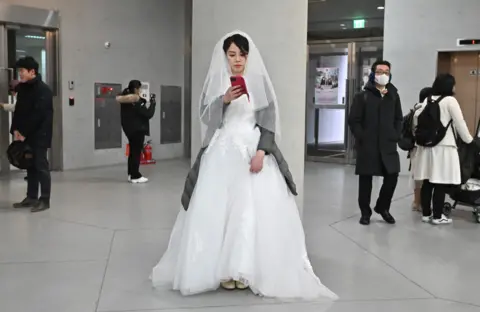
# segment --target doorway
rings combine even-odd
[[[477,124],[480,118],[480,81],[479,77],[480,73],[480,51],[467,51],[463,52],[439,52],[437,64],[437,74],[450,73],[456,78],[455,96],[458,101],[464,117],[471,134],[475,133]]]
[[[33,57],[39,64],[39,73],[43,81],[52,89],[54,97],[54,124],[52,146],[48,155],[52,170],[63,170],[62,129],[62,109],[59,82],[59,73],[58,18],[58,12],[49,10],[35,9],[12,5],[0,6],[0,10],[15,11],[16,15],[0,14],[6,20],[0,20],[0,103],[15,103],[9,86],[11,81],[18,78],[15,64],[18,59],[27,56]],[[5,175],[16,169],[11,167],[5,154],[6,149],[11,142],[10,127],[13,114],[0,110],[0,175]]]
[[[313,161],[355,164],[354,139],[348,128],[348,115],[355,93],[361,91],[366,82],[372,65],[375,61],[383,56],[383,38],[368,38],[363,40],[353,41],[322,41],[309,43],[309,59],[307,71],[307,78],[306,129],[306,160]]]

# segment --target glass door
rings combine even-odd
[[[9,86],[12,81],[19,79],[15,66],[17,60],[26,56],[31,56],[39,63],[39,74],[44,82],[52,89],[54,96],[54,136],[51,149],[48,156],[53,170],[61,169],[62,165],[61,116],[61,102],[59,97],[58,76],[58,54],[57,31],[38,27],[28,27],[11,24],[0,25],[0,102],[5,103],[13,103],[15,100],[9,90]],[[4,156],[4,152],[10,143],[12,138],[9,133],[13,113],[8,113],[3,111],[0,114],[0,148]],[[0,173],[4,174],[16,169],[9,165],[7,160],[2,156],[0,159]]]
[[[355,94],[361,91],[368,80],[370,68],[374,61],[382,57],[383,40],[367,39],[354,42],[334,41],[312,43],[309,47],[309,61],[307,75],[306,132],[306,159],[312,161],[333,162],[349,164],[355,164],[354,139],[348,127],[348,114]]]
[[[347,99],[348,61],[348,45],[344,44],[332,45],[328,44],[326,45],[311,45],[309,48],[309,58],[307,84],[307,105],[306,110],[307,114],[306,127],[307,159],[314,160],[318,160],[343,162],[346,150],[345,131],[345,118]]]
[[[349,51],[351,51],[350,58],[349,87],[349,94],[351,94],[349,105],[347,112],[348,116],[349,108],[353,101],[353,96],[357,93],[362,91],[369,79],[372,65],[378,60],[383,58],[383,38],[374,38],[366,40],[350,43],[350,47]],[[355,141],[353,136],[347,126],[347,132],[348,134],[346,138],[347,143],[346,160],[346,164],[355,164],[356,160]]]

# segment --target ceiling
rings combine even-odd
[[[368,37],[383,36],[383,31],[384,11],[377,8],[385,6],[385,0],[309,0],[308,25],[309,35],[309,39],[330,39],[345,38]],[[353,19],[366,19],[365,29],[353,29]]]

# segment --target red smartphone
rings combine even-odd
[[[241,76],[234,76],[230,77],[231,84],[233,87],[240,86],[242,94],[248,94],[246,84],[244,78]]]

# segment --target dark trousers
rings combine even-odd
[[[142,151],[144,147],[145,134],[141,132],[137,132],[129,135],[127,137],[129,141],[130,149],[128,160],[128,175],[133,179],[138,179],[142,177],[141,173],[139,171],[141,156]]]
[[[421,192],[421,203],[423,212],[423,216],[431,216],[432,212],[431,204],[433,207],[433,219],[439,219],[442,217],[446,194],[450,185],[442,184],[435,184],[428,181],[430,180],[424,180],[422,185]]]
[[[398,173],[392,174],[387,174],[384,169],[383,182],[375,207],[378,212],[389,211],[398,180]],[[359,184],[358,203],[363,217],[364,216],[372,216],[372,211],[370,205],[371,201],[372,183],[373,176],[363,175],[359,175]]]
[[[40,200],[43,200],[49,203],[50,199],[51,191],[51,178],[48,158],[47,157],[48,148],[35,147],[37,148],[33,148],[33,166],[27,170],[27,197],[33,199],[39,199],[39,185],[40,187]]]

